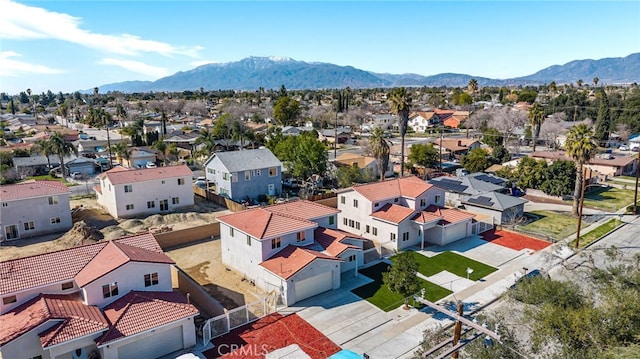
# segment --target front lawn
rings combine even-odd
[[[583,248],[619,226],[622,225],[623,222],[617,219],[612,219],[593,230],[585,234],[580,236],[580,248]],[[575,239],[569,243],[570,247],[575,248]]]
[[[353,293],[375,305],[382,310],[387,312],[399,307],[404,303],[404,298],[399,294],[392,292],[387,286],[382,284],[382,273],[387,271],[389,265],[385,263],[380,263],[371,267],[360,270],[360,273],[374,280],[373,282],[352,290]],[[434,302],[452,293],[452,292],[446,289],[425,280],[418,278],[421,288],[425,288],[425,298],[430,301]]]
[[[66,185],[67,186],[74,186],[78,184],[76,183],[68,182],[67,180],[59,177],[55,177],[50,175],[42,175],[40,176],[32,176],[27,178],[27,179],[32,180],[36,180],[41,181],[45,180],[50,181],[57,181],[62,183]]]
[[[529,212],[539,218],[521,228],[526,232],[530,232],[548,236],[557,240],[561,240],[566,238],[577,231],[577,218],[570,216],[570,213],[565,214],[552,211],[532,211],[534,212]]]
[[[472,268],[474,272],[470,274],[469,279],[476,281],[484,277],[498,269],[468,258],[453,252],[447,251],[432,257],[427,257],[415,252],[409,252],[419,265],[418,271],[425,276],[431,276],[445,270],[464,278],[467,278],[467,268]],[[392,256],[391,261],[395,260]]]
[[[620,209],[629,205],[632,204],[634,196],[634,191],[611,187],[609,188],[602,188],[585,194],[584,206],[610,212],[615,212]]]

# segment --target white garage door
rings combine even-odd
[[[466,221],[455,225],[447,227],[446,232],[445,230],[446,236],[444,245],[445,244],[446,244],[459,240],[467,236],[466,227],[467,227],[467,223]]]
[[[178,326],[161,332],[153,333],[153,335],[135,342],[123,346],[118,349],[118,359],[132,359],[155,358],[183,349],[183,341],[182,326]]]
[[[318,294],[332,289],[332,272],[331,271],[300,281],[295,283],[295,292],[296,302],[300,301]]]

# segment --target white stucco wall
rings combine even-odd
[[[14,201],[5,201],[0,208],[0,238],[6,238],[5,227],[9,225],[17,225],[19,238],[25,238],[50,233],[54,233],[66,231],[72,227],[72,220],[69,199],[69,193],[56,195],[59,203],[51,205],[49,203],[49,196],[30,198]],[[24,223],[28,222],[34,222],[34,230],[25,230]],[[51,224],[51,218],[60,218],[60,223]]]
[[[47,322],[42,325],[38,326],[27,333],[6,344],[0,348],[0,358],[4,359],[25,358],[31,358],[41,354],[43,359],[52,359],[48,351],[43,350],[39,338],[38,333],[39,333],[53,326],[57,322]]]
[[[42,286],[31,288],[16,292],[2,294],[2,298],[14,295],[16,296],[16,302],[6,305],[0,300],[0,313],[3,314],[15,307],[37,296],[42,293],[51,294],[70,294],[78,291],[79,289],[73,279],[72,277],[71,279],[53,283]],[[69,282],[73,282],[73,288],[65,290],[62,290],[62,283],[66,283]]]
[[[290,278],[285,283],[285,294],[286,304],[289,305],[295,304],[295,283],[330,271],[332,272],[332,289],[338,289],[340,286],[340,261],[332,260],[317,259]]]

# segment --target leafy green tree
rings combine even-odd
[[[387,286],[390,290],[403,296],[405,308],[408,308],[408,300],[410,296],[416,293],[419,289],[419,283],[417,275],[418,265],[417,261],[414,259],[410,252],[402,252],[394,257],[393,265],[389,267],[388,271],[383,273],[383,284]]]
[[[537,97],[537,92],[534,90],[530,88],[525,88],[518,93],[517,101],[520,102],[526,102],[530,104],[534,103]]]
[[[600,102],[595,125],[595,131],[594,136],[601,146],[605,145],[608,139],[612,121],[611,120],[611,115],[609,106],[609,102],[605,92],[602,88],[598,93]]]
[[[273,108],[273,114],[276,121],[282,126],[290,126],[295,125],[297,120],[300,115],[301,111],[300,105],[298,101],[294,100],[287,96],[284,96],[279,98]]]
[[[401,172],[400,176],[404,177],[404,164],[405,160],[404,156],[405,148],[405,137],[407,132],[408,122],[412,100],[409,94],[403,86],[399,88],[395,88],[391,93],[389,99],[389,104],[392,112],[398,116],[399,128],[401,136]]]
[[[433,144],[429,143],[430,144],[413,144],[410,148],[409,155],[408,157],[410,161],[417,165],[429,168],[435,167],[438,162],[439,158],[439,152],[434,148]]]
[[[569,131],[564,145],[567,155],[571,157],[575,162],[577,168],[576,175],[576,179],[574,189],[574,197],[572,209],[572,214],[577,217],[578,214],[578,207],[581,196],[582,180],[584,173],[583,167],[585,163],[595,156],[597,150],[597,146],[594,140],[594,132],[584,124],[579,124],[572,127]]]
[[[164,142],[163,138],[160,138],[154,142],[153,143],[151,147],[156,150],[161,154],[162,154],[163,164],[166,165],[167,163],[167,151],[168,147],[166,143]]]
[[[576,172],[576,167],[573,161],[557,160],[546,168],[545,180],[541,185],[540,189],[547,194],[554,196],[561,196],[571,194],[575,186]]]
[[[274,155],[283,162],[288,171],[294,176],[300,178],[306,178],[314,174],[325,174],[328,158],[327,150],[324,145],[310,134],[304,133],[298,136],[287,136],[275,146]]]
[[[492,157],[494,158],[496,163],[502,163],[510,161],[512,157],[511,153],[508,151],[506,147],[501,144],[497,144],[493,149]]]
[[[516,183],[519,188],[526,188],[539,189],[546,178],[545,179],[547,164],[545,160],[536,160],[530,157],[524,157],[519,160],[517,171],[517,181]]]
[[[462,156],[461,160],[461,164],[469,173],[482,172],[493,164],[487,151],[482,148],[471,149],[467,155]]]
[[[356,163],[351,166],[341,166],[336,170],[336,175],[338,182],[339,187],[344,188],[348,187],[356,183],[361,183],[365,181],[362,173],[360,169]]]
[[[455,105],[459,105],[461,106],[465,105],[469,105],[474,102],[471,96],[471,95],[458,89],[456,89],[453,94],[452,97],[452,103]]]
[[[483,131],[483,135],[482,142],[488,145],[493,148],[494,148],[499,145],[501,145],[504,141],[504,139],[502,135],[498,129],[494,128],[487,128]]]
[[[544,111],[542,107],[539,103],[535,103],[532,108],[529,109],[528,115],[529,121],[531,125],[532,139],[532,149],[535,153],[537,139],[539,135],[541,126],[545,119],[545,115]]]
[[[370,150],[377,163],[378,171],[380,177],[380,181],[384,180],[386,171],[388,167],[389,161],[390,147],[388,143],[384,137],[384,132],[380,127],[376,127],[371,133],[369,138],[369,142]]]

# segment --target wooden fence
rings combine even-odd
[[[210,238],[219,237],[220,233],[220,223],[216,221],[208,224],[184,229],[159,233],[154,233],[154,236],[162,249],[166,251],[167,249],[191,243]]]
[[[197,186],[193,186],[193,192],[197,195],[206,199],[218,205],[228,209],[234,212],[244,211],[246,208],[245,206],[232,200],[228,198],[223,197],[216,194],[211,191],[206,190]]]

